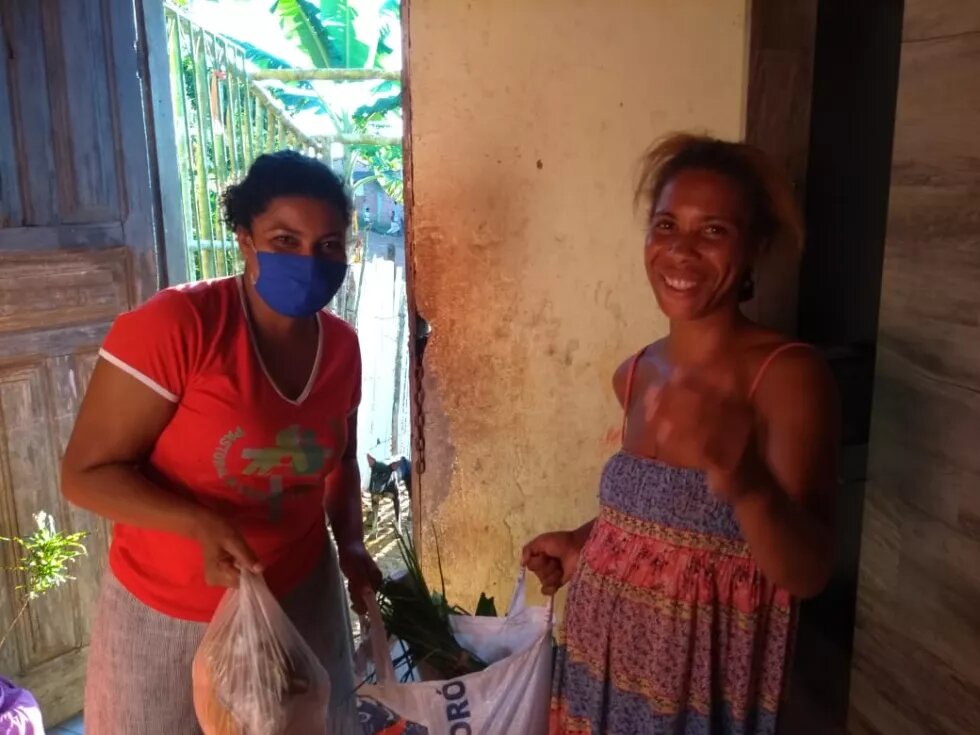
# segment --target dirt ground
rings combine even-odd
[[[378,524],[374,527],[370,499],[362,495],[362,503],[366,545],[385,577],[405,567],[396,541],[396,530],[393,506],[390,500],[382,499],[379,509]],[[403,535],[411,534],[411,524],[410,501],[406,492],[400,495],[400,528]]]

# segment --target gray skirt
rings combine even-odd
[[[193,658],[207,625],[172,618],[147,607],[124,589],[109,569],[104,576],[90,647],[86,681],[84,718],[86,735],[201,735],[194,711],[191,674]],[[352,671],[352,647],[347,598],[332,542],[328,542],[323,558],[309,578],[280,602],[284,610],[327,670],[331,683],[331,735],[354,735],[357,731],[355,684]]]

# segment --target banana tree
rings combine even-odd
[[[387,42],[393,28],[399,21],[400,5],[399,0],[386,0],[380,4],[366,0],[320,0],[319,4],[307,0],[276,0],[273,9],[286,36],[304,52],[315,69],[381,69],[385,59],[394,52]],[[322,104],[317,110],[327,116],[340,139],[381,129],[401,117],[401,82],[387,80],[380,83],[356,83],[373,101],[350,110],[343,104],[330,104],[326,101],[336,95],[337,87],[331,82],[305,80],[294,84],[318,93]],[[395,201],[401,201],[401,190],[392,180],[401,176],[401,146],[383,146],[355,147],[344,145],[343,175],[353,191],[371,181],[378,181]],[[354,171],[358,163],[366,164],[373,172],[369,177],[354,181]]]

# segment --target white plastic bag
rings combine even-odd
[[[330,699],[330,681],[326,671],[273,597],[261,576],[243,571],[239,588],[226,592],[194,658],[192,673],[195,710],[205,735],[282,735],[298,733],[319,735],[329,732],[327,722]]]
[[[450,622],[460,644],[490,664],[487,669],[451,680],[401,684],[396,679],[379,609],[374,598],[368,597],[372,657],[375,662],[378,684],[365,686],[360,690],[362,723],[365,735],[378,735],[384,726],[371,720],[375,713],[394,713],[407,733],[428,733],[432,735],[544,735],[547,731],[553,657],[552,636],[552,611],[550,607],[530,607],[526,606],[524,573],[522,569],[507,617],[453,616]]]

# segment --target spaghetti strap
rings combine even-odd
[[[644,346],[633,358],[631,362],[627,378],[626,389],[624,397],[623,410],[624,412],[621,433],[621,442],[625,440],[625,435],[634,382],[636,372],[639,361],[645,353],[648,348]]]
[[[802,342],[789,342],[778,347],[773,350],[762,363],[755,376],[748,394],[749,401],[752,399],[757,391],[766,372],[775,359],[783,353],[792,349],[799,348],[811,349],[810,345]]]

